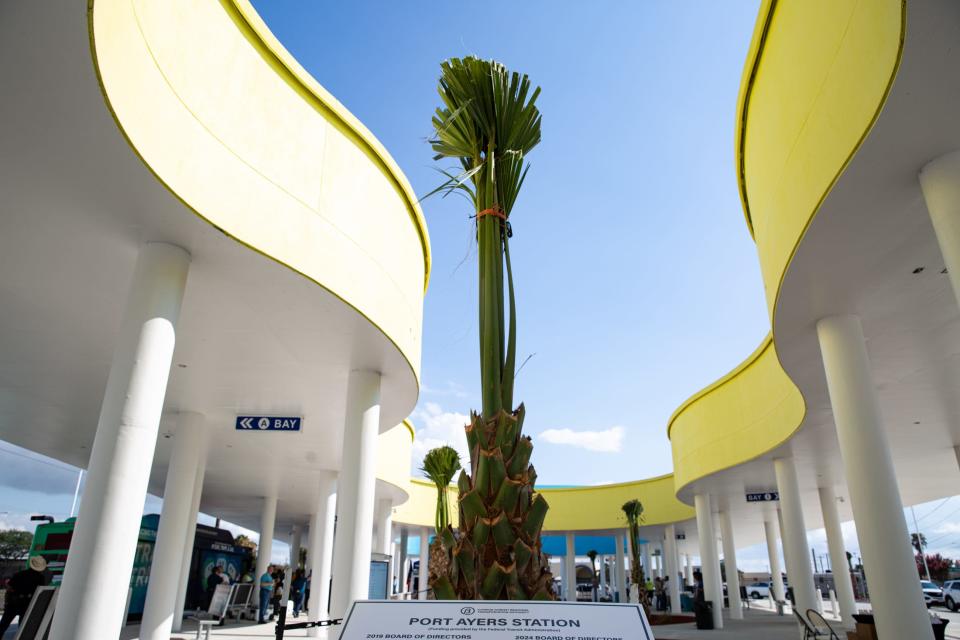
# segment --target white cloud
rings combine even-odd
[[[469,455],[464,428],[469,420],[468,415],[455,412],[444,411],[442,407],[436,403],[426,402],[422,407],[415,410],[411,416],[416,428],[416,433],[411,452],[411,468],[414,476],[421,477],[423,473],[419,471],[426,453],[433,448],[447,445],[456,449],[460,455],[462,464],[468,464]]]
[[[576,431],[567,428],[561,429],[549,429],[539,433],[539,438],[552,444],[572,446],[595,452],[616,453],[621,451],[626,430],[621,426],[615,426],[605,430],[594,430]]]
[[[466,398],[469,396],[461,385],[453,381],[447,381],[443,386],[439,387],[429,386],[425,383],[421,383],[420,389],[422,393],[437,396],[451,396],[460,399]]]

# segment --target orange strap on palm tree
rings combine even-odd
[[[506,221],[507,217],[501,209],[497,208],[489,208],[484,210],[477,213],[476,217],[478,220],[484,216],[491,215]]]

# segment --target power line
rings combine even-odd
[[[4,447],[0,446],[0,453],[5,453],[23,458],[35,462],[53,467],[68,472],[74,473],[79,469],[64,463],[57,463],[39,458],[14,450],[8,449]]]
[[[947,502],[956,496],[951,496],[946,498],[942,501],[933,509],[925,514],[921,515],[918,519],[918,521],[922,521],[931,515],[935,512]]]

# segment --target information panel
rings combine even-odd
[[[654,636],[641,608],[631,604],[513,601],[356,601],[350,609],[339,640],[653,640]]]

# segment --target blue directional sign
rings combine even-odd
[[[775,491],[746,493],[746,500],[748,503],[753,502],[760,502],[779,501],[779,493]]]
[[[236,419],[235,429],[239,431],[277,431],[300,432],[302,424],[302,417],[260,416],[238,416]]]

